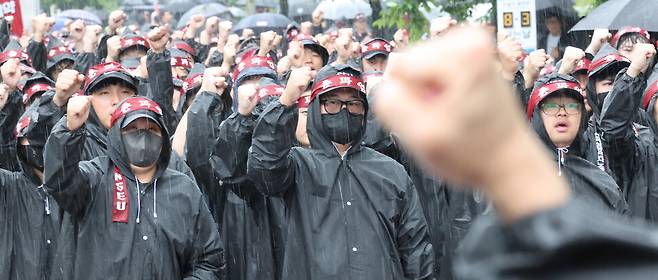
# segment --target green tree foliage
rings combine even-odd
[[[471,9],[474,5],[484,3],[488,3],[493,1],[490,0],[449,0],[445,1],[442,1],[442,9],[451,15],[451,17],[456,19],[459,21],[463,21],[467,19],[471,14]]]
[[[428,1],[426,0],[402,0],[404,1],[390,3],[388,8],[381,11],[378,19],[374,21],[373,25],[378,28],[389,28],[394,27],[398,29],[405,28],[405,19],[408,15],[408,25],[410,38],[412,41],[420,39],[423,33],[427,32],[429,25],[427,20],[420,11],[420,9],[429,10]]]

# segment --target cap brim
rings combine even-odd
[[[383,55],[386,57],[388,57],[389,53],[384,51],[372,51],[367,53],[366,53],[362,55],[362,58],[368,60],[378,55]]]
[[[134,113],[130,114],[126,117],[125,118],[121,124],[121,128],[124,128],[134,121],[140,118],[146,118],[152,120],[154,123],[159,124],[157,119],[149,114],[144,112],[136,112],[138,113]]]
[[[111,73],[106,73],[102,75],[102,77],[97,79],[91,83],[88,87],[85,92],[87,94],[91,94],[91,93],[100,82],[105,80],[114,78],[119,79],[133,86],[133,90],[137,91],[137,81],[131,77],[126,74],[117,72],[109,72]]]

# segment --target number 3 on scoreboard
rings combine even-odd
[[[531,25],[531,20],[530,15],[531,15],[529,11],[525,11],[521,12],[521,26],[524,27],[530,27]]]
[[[511,12],[504,12],[503,15],[503,27],[505,28],[509,28],[513,27],[513,13]]]

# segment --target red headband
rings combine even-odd
[[[241,72],[249,68],[254,68],[258,67],[267,68],[275,72],[276,72],[276,67],[272,59],[273,58],[261,56],[253,56],[243,60],[236,65],[232,78],[234,82]]]
[[[64,46],[58,46],[60,47],[56,47],[49,50],[47,57],[49,59],[51,59],[56,56],[64,54],[70,54],[72,53],[71,50]]]
[[[129,113],[140,110],[145,110],[150,111],[157,114],[157,115],[162,116],[162,110],[159,105],[155,102],[149,99],[142,97],[132,97],[127,99],[112,113],[111,118],[111,126],[113,126],[116,122]]]
[[[183,82],[181,95],[187,92],[191,89],[196,87],[200,85],[203,79],[203,74],[194,74],[196,75],[188,76],[187,79]]]
[[[320,44],[319,43],[316,39],[316,38],[310,35],[306,34],[299,34],[294,37],[294,41],[298,41],[307,40],[312,41],[316,44]]]
[[[188,44],[184,42],[180,41],[182,42],[177,42],[172,46],[175,48],[184,51],[189,54],[192,55],[196,54],[195,53],[194,49]]]
[[[623,56],[617,53],[613,53],[605,56],[599,59],[594,61],[589,65],[588,72],[593,72],[597,70],[605,65],[614,61],[625,62],[631,63],[630,62],[630,60]]]
[[[10,50],[12,51],[7,51],[0,53],[0,63],[4,63],[10,59],[16,58],[21,60],[22,61],[27,61],[31,66],[31,60],[28,54],[22,51]]]
[[[43,92],[54,89],[51,85],[47,84],[34,84],[27,89],[23,95],[23,104],[26,104],[33,95],[40,92]]]
[[[360,50],[360,54],[364,54],[370,52],[379,51],[389,53],[393,50],[393,47],[387,42],[383,40],[374,40],[366,44],[361,46]]]
[[[176,67],[183,67],[187,69],[190,69],[192,66],[192,64],[189,59],[182,57],[172,57],[170,61],[171,66]]]
[[[284,91],[284,87],[274,84],[258,88],[257,101],[258,102],[264,98],[268,96],[280,96],[282,95]]]
[[[14,132],[14,136],[17,137],[21,134],[22,130],[29,126],[30,122],[31,121],[29,116],[26,116],[21,119],[20,120],[17,124]]]
[[[647,30],[637,27],[627,27],[618,31],[612,38],[610,42],[613,47],[617,48],[617,44],[620,38],[624,35],[630,33],[638,33],[650,41],[650,36]]]
[[[654,81],[647,90],[643,98],[643,102],[642,104],[644,109],[646,110],[648,107],[650,102],[653,97],[658,91],[658,81]]]
[[[254,56],[256,53],[256,49],[252,49],[248,51],[247,51],[240,56],[236,57],[235,62],[236,65],[242,62],[242,61]]]
[[[115,62],[107,62],[109,63],[98,64],[89,69],[87,73],[83,89],[84,93],[87,91],[88,87],[91,83],[93,81],[104,74],[112,72],[120,72],[130,76],[132,75],[120,64]]]
[[[586,58],[582,58],[584,59],[579,60],[575,69],[574,72],[582,71],[583,70],[588,71],[592,61]]]
[[[577,92],[582,95],[584,95],[583,92],[578,83],[570,81],[559,80],[559,81],[550,82],[541,86],[533,91],[531,95],[530,99],[528,103],[527,115],[528,119],[531,119],[534,112],[535,108],[545,97],[554,92],[558,90],[564,89],[568,89],[573,90]]]
[[[315,99],[319,95],[325,92],[336,89],[341,88],[351,88],[356,90],[365,94],[366,90],[365,83],[360,79],[356,77],[350,75],[344,74],[340,74],[331,76],[318,82],[313,85],[311,96],[311,100]]]
[[[311,95],[306,95],[308,96],[303,96],[298,99],[298,108],[308,108],[310,103],[311,103]]]
[[[132,38],[127,38],[121,39],[120,44],[120,49],[126,49],[126,48],[138,45],[142,46],[148,49],[150,48],[150,46],[147,40],[146,40],[142,37],[134,37]]]

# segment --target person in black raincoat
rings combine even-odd
[[[339,65],[324,67],[315,77],[307,126],[311,149],[292,148],[297,114],[295,103],[303,90],[285,93],[262,113],[254,129],[247,167],[248,174],[258,190],[267,195],[282,196],[286,202],[287,222],[282,279],[345,279],[350,278],[373,279],[428,279],[433,271],[432,246],[429,241],[426,222],[414,187],[402,166],[387,157],[361,145],[361,140],[365,131],[365,115],[367,108],[365,89],[359,71],[346,65]]]
[[[654,198],[658,197],[658,173],[654,171],[658,164],[658,152],[655,144],[654,135],[650,129],[635,122],[641,112],[640,106],[646,85],[646,78],[645,74],[655,53],[654,45],[640,43],[635,45],[631,57],[631,64],[617,74],[612,88],[603,101],[600,120],[600,126],[603,133],[604,144],[615,179],[626,197],[631,215],[654,221],[658,220],[658,201]]]
[[[86,132],[88,137],[84,147],[83,160],[90,160],[106,154],[107,148],[107,132],[110,126],[110,115],[116,105],[124,99],[135,95],[138,90],[138,83],[135,77],[119,64],[114,62],[96,65],[89,70],[86,77],[73,70],[66,69],[62,72],[54,93],[45,93],[44,96],[50,96],[39,103],[39,122],[48,122],[54,125],[63,114],[62,109],[70,96],[77,92],[84,80],[83,94],[92,96],[92,112],[88,120]],[[167,128],[174,132],[177,121],[176,114],[171,104],[173,92],[173,82],[171,76],[171,69],[168,52],[163,48],[166,40],[166,30],[155,30],[154,33],[160,33],[158,48],[163,52],[150,51],[147,57],[147,63],[149,70],[149,87],[153,87],[149,92],[154,96],[153,100],[163,108]],[[171,158],[170,167],[186,174],[194,180],[192,172],[184,162],[177,154],[173,154]]]
[[[269,78],[262,78],[258,87],[252,84],[243,85],[234,97],[240,99],[240,108],[227,118],[231,106],[222,101],[230,91],[226,90],[220,96],[215,93],[204,91],[198,95],[187,114],[187,144],[185,150],[186,158],[208,197],[216,220],[220,225],[223,240],[226,245],[227,263],[227,274],[229,279],[278,279],[278,268],[274,261],[281,259],[274,256],[277,251],[281,257],[283,248],[281,231],[283,216],[283,201],[277,197],[266,197],[260,193],[246,175],[247,156],[255,121],[266,105],[276,99],[283,91],[282,87]],[[212,124],[221,122],[221,126]],[[215,137],[208,137],[209,132]]]
[[[224,265],[223,246],[217,229],[203,196],[193,181],[183,174],[168,168],[171,145],[160,105],[141,96],[125,99],[112,114],[112,125],[108,135],[108,153],[91,161],[81,161],[86,134],[84,125],[90,109],[90,97],[73,97],[67,107],[67,115],[57,123],[46,144],[44,155],[45,163],[44,181],[47,191],[71,217],[72,222],[63,224],[73,228],[61,232],[72,232],[74,244],[66,244],[70,255],[58,256],[69,260],[72,267],[58,267],[65,279],[177,279],[220,279]]]
[[[621,190],[612,177],[584,158],[590,143],[584,139],[589,135],[585,131],[589,129],[582,90],[577,80],[570,76],[562,75],[556,73],[538,81],[531,95],[528,106],[527,113],[532,129],[555,156],[559,175],[565,177],[575,196],[584,202],[594,206],[623,213],[627,210],[626,202]]]
[[[655,275],[658,261],[658,245],[654,229],[588,207],[583,203],[569,201],[569,188],[567,182],[557,175],[557,169],[540,142],[533,135],[521,116],[509,86],[495,70],[497,61],[490,56],[494,48],[488,32],[473,28],[456,30],[435,41],[422,44],[400,54],[401,60],[389,66],[390,76],[375,107],[376,112],[381,120],[432,170],[450,179],[479,187],[494,202],[498,218],[493,222],[477,221],[464,241],[457,267],[457,279],[650,279]],[[472,107],[462,106],[465,99],[482,106]],[[463,65],[458,74],[454,70],[454,65]],[[487,161],[482,160],[482,154],[487,154]],[[477,64],[468,64],[473,60],[481,62]],[[440,92],[434,91],[439,84]]]
[[[37,123],[29,121],[36,118],[36,107],[33,106],[26,111],[16,127],[16,131],[8,135],[2,135],[2,143],[15,136],[19,139],[17,151],[13,156],[18,158],[21,171],[13,172],[0,168],[0,187],[3,199],[2,208],[6,208],[2,218],[12,222],[7,224],[5,230],[13,232],[13,238],[3,244],[13,245],[13,250],[9,250],[12,256],[8,259],[2,258],[11,262],[1,265],[11,270],[10,275],[2,279],[49,279],[51,266],[53,262],[62,216],[57,204],[52,197],[48,195],[43,187],[43,172],[44,168],[43,155],[44,144],[49,133],[49,128],[41,126]],[[4,275],[0,269],[0,275]]]

